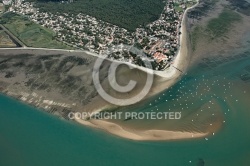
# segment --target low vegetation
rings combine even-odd
[[[0,48],[5,47],[16,47],[16,45],[4,31],[0,29]]]
[[[20,40],[26,45],[30,47],[52,48],[69,49],[71,48],[68,46],[56,40],[54,36],[55,34],[54,32],[39,25],[31,21],[27,18],[16,14],[14,13],[7,13],[0,18],[0,23],[2,24],[12,33]]]
[[[233,23],[241,20],[242,18],[239,14],[233,11],[228,9],[224,9],[222,13],[216,18],[210,20],[207,25],[206,30],[207,31],[208,31],[212,39],[223,36],[229,31],[232,26]]]
[[[226,37],[227,34],[230,30],[235,22],[239,22],[242,20],[242,16],[238,13],[232,10],[225,8],[219,15],[217,18],[212,18],[214,19],[209,20],[206,26],[201,26],[201,25],[194,27],[191,33],[191,37],[192,47],[193,51],[194,51],[198,41],[201,38],[206,39],[210,41],[224,37]]]
[[[250,2],[246,0],[230,0],[228,1],[232,4],[231,5],[230,7],[235,10],[239,11],[239,12],[248,16],[250,16]]]
[[[203,31],[203,27],[201,26],[196,26],[192,32],[191,34],[191,38],[190,36],[191,40],[192,50],[194,51],[196,47],[197,42],[201,35],[204,35]]]

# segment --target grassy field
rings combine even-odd
[[[10,38],[3,30],[0,30],[0,48],[9,47],[16,47],[16,45]]]
[[[182,9],[178,3],[176,3],[175,2],[174,7],[175,10],[180,12],[183,11],[183,7]]]
[[[39,25],[31,21],[27,18],[13,13],[9,13],[4,15],[0,18],[1,23],[20,40],[26,45],[30,47],[45,48],[56,48],[65,49],[69,49],[71,48],[55,39],[54,38],[54,32]]]
[[[39,7],[40,11],[45,11],[54,13],[58,12],[63,14],[63,12],[76,14],[81,13],[87,14],[95,17],[102,20],[125,28],[129,30],[133,31],[141,25],[143,26],[158,19],[165,5],[162,0],[76,0],[72,3],[68,4],[64,3],[60,3],[56,0],[29,0],[32,1],[36,1],[38,2],[36,6]]]

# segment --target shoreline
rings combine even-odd
[[[174,77],[176,74],[176,72],[181,72],[177,69],[179,69],[181,64],[179,63],[184,59],[181,59],[181,54],[183,54],[183,46],[184,45],[186,48],[187,44],[185,41],[182,45],[183,40],[183,36],[187,35],[186,34],[186,33],[182,31],[186,31],[185,23],[186,19],[186,15],[188,11],[189,10],[195,7],[199,4],[199,0],[197,0],[197,2],[194,6],[187,8],[183,14],[183,17],[181,23],[181,27],[180,32],[182,33],[180,36],[180,46],[177,54],[173,61],[173,64],[168,68],[163,71],[160,71],[154,70],[140,66],[133,64],[129,62],[124,62],[107,58],[95,53],[89,51],[83,50],[76,50],[58,49],[40,48],[30,47],[24,46],[26,47],[8,48],[0,48],[0,50],[36,50],[53,51],[57,51],[75,53],[84,53],[95,57],[100,58],[107,60],[111,62],[117,62],[115,63],[125,64],[132,67],[148,73],[153,73],[153,74],[161,77],[166,79],[170,79]]]
[[[120,125],[113,123],[101,120],[91,120],[91,122],[87,121],[84,121],[80,119],[77,119],[76,122],[86,126],[92,127],[98,129],[100,129],[117,136],[127,139],[137,141],[164,141],[177,140],[188,139],[199,138],[203,138],[209,135],[210,135],[210,133],[192,132],[173,131],[167,130],[150,130],[136,131],[134,130],[133,132],[125,129],[120,126]]]
[[[123,128],[120,125],[102,120],[96,120],[86,121],[81,119],[77,119],[76,122],[81,124],[87,126],[93,127],[99,129],[104,130],[114,135],[128,139],[132,140],[143,141],[159,141],[188,139],[197,138],[204,138],[212,133],[206,132],[208,133],[174,131],[166,130],[154,130],[134,131],[130,131]],[[182,34],[180,38],[180,47],[177,55],[172,65],[167,69],[163,71],[154,71],[154,75],[161,77],[162,81],[160,82],[165,82],[169,80],[176,79],[184,73],[188,65],[187,58],[189,58],[188,47],[187,39],[188,39],[186,27],[187,12],[191,9],[199,5],[199,0],[195,5],[185,10],[182,21],[181,26],[181,30]],[[103,108],[97,109],[91,112],[100,112],[108,106],[104,106]],[[147,72],[145,68],[136,66],[142,71]],[[165,88],[162,89],[158,88],[159,92],[165,89],[167,86],[163,83]],[[158,93],[158,92],[152,93],[146,98],[154,95]],[[169,83],[170,86],[172,86],[176,81]]]
[[[160,78],[157,83],[160,84],[154,90],[150,92],[147,98],[152,96],[173,85],[188,67],[190,55],[189,54],[188,36],[187,35],[186,26],[187,12],[199,4],[199,0],[195,5],[186,9],[183,15],[180,32],[183,32],[180,36],[180,46],[177,54],[171,66],[163,71],[157,71],[132,64],[128,62],[125,62],[108,59],[98,54],[87,51],[77,50],[52,49],[40,48],[23,47],[19,48],[0,48],[0,50],[28,50],[32,51],[34,50],[49,51],[53,51],[75,53],[82,53],[90,55],[99,58],[104,58],[109,61],[124,64],[126,64],[143,72],[152,73]],[[86,126],[90,126],[96,128],[104,130],[110,133],[127,139],[144,141],[142,140],[170,140],[198,138],[204,137],[210,134],[208,133],[186,132],[177,131],[159,130],[132,131],[126,130],[117,124],[101,120],[95,120],[87,121],[79,119],[75,121]],[[106,105],[99,108],[91,112],[100,112],[104,109],[110,106]]]

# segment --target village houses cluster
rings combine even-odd
[[[45,27],[52,29],[56,34],[55,39],[63,42],[69,46],[101,54],[109,48],[113,48],[111,58],[115,58],[116,60],[127,61],[140,65],[143,65],[142,59],[129,54],[124,55],[124,53],[119,51],[115,46],[120,44],[133,45],[138,48],[143,50],[146,56],[143,60],[145,60],[145,58],[152,63],[155,70],[163,70],[170,66],[174,59],[178,51],[180,44],[180,37],[181,33],[180,31],[182,18],[185,10],[188,6],[194,4],[193,0],[171,0],[167,1],[163,11],[162,12],[159,19],[151,23],[144,27],[137,28],[135,32],[130,32],[125,29],[97,19],[94,17],[80,13],[76,15],[65,13],[58,13],[54,14],[46,12],[40,12],[39,9],[34,7],[33,3],[18,0],[13,4],[9,10],[29,17],[33,21]],[[66,4],[70,2],[62,2]]]

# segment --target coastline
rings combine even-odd
[[[155,75],[156,74],[164,78],[166,78],[170,79],[176,76],[180,71],[180,70],[184,73],[187,68],[188,64],[184,64],[187,63],[187,62],[184,55],[186,54],[188,54],[188,46],[187,39],[188,37],[186,36],[187,34],[186,26],[187,12],[191,9],[195,8],[198,4],[199,6],[199,0],[197,0],[197,3],[193,6],[186,9],[183,15],[180,32],[181,32],[180,39],[180,47],[175,59],[173,63],[167,71],[155,71]],[[187,56],[189,55],[185,55]],[[190,57],[186,57],[188,58]]]
[[[187,65],[183,64],[184,62],[183,54],[187,53],[188,50],[186,41],[183,41],[183,38],[186,38],[186,29],[185,22],[187,17],[186,16],[187,12],[191,9],[195,7],[199,4],[199,0],[197,0],[197,2],[194,6],[187,8],[183,14],[183,18],[182,19],[180,33],[181,31],[180,40],[180,47],[176,56],[173,62],[173,63],[170,67],[163,71],[158,71],[139,66],[128,62],[124,62],[116,60],[112,60],[104,57],[100,55],[89,51],[81,50],[76,50],[58,49],[38,48],[33,47],[29,47],[25,46],[20,48],[0,48],[0,50],[31,50],[58,51],[63,52],[78,53],[82,53],[90,55],[95,57],[104,59],[109,61],[128,65],[132,67],[148,73],[154,73],[154,75],[159,76],[166,79],[166,80],[175,77],[175,76],[179,70],[185,71],[185,69]]]
[[[160,141],[179,140],[184,139],[201,138],[205,137],[209,135],[209,133],[193,132],[172,131],[164,130],[150,130],[138,131],[134,130],[134,131],[127,130],[118,125],[117,124],[101,120],[92,120],[91,122],[85,121],[79,119],[75,121],[83,125],[103,130],[108,132],[114,135],[124,138],[137,141]]]
[[[104,130],[112,134],[128,139],[142,141],[173,140],[187,139],[198,138],[203,138],[209,135],[211,133],[193,132],[172,131],[166,130],[153,130],[135,131],[124,129],[120,125],[102,120],[95,120],[87,121],[80,119],[76,119],[75,121],[83,125],[84,125]],[[190,57],[189,58],[188,39],[186,27],[187,16],[187,12],[191,9],[195,7],[199,4],[199,0],[195,5],[187,9],[184,13],[181,25],[181,30],[182,34],[180,38],[180,42],[181,44],[177,55],[171,67],[164,71],[154,71],[154,75],[160,76],[161,80],[157,83],[162,84],[156,90],[150,93],[147,97],[150,97],[171,86],[175,83],[178,79],[186,70],[188,66]],[[142,67],[137,66],[135,67],[147,73],[147,69]],[[108,107],[104,107],[91,112],[100,112]],[[173,80],[169,82],[168,80]]]
[[[142,67],[126,62],[124,62],[106,59],[112,62],[121,63],[126,64],[143,72],[150,73],[154,72],[154,75],[158,77],[157,82],[157,86],[145,97],[147,98],[152,96],[158,93],[175,84],[175,83],[180,77],[184,73],[188,66],[190,57],[189,54],[189,48],[187,31],[186,30],[187,12],[199,4],[197,0],[197,4],[191,7],[186,9],[183,15],[180,32],[183,34],[180,37],[180,47],[172,65],[167,69],[163,71],[156,71]],[[117,124],[105,121],[99,120],[91,121],[91,122],[79,119],[75,121],[81,124],[108,131],[108,132],[121,137],[134,140],[165,140],[182,139],[197,138],[204,137],[210,133],[184,132],[178,131],[156,130],[132,131],[126,130]],[[87,51],[75,50],[50,49],[40,48],[35,48],[23,47],[21,48],[5,48],[0,50],[25,50],[34,51],[32,50],[51,51],[65,52],[76,53],[83,53],[99,58],[103,58],[103,56],[93,53]],[[104,109],[108,108],[111,106],[106,103],[101,103],[99,109],[96,109],[90,112],[100,112]],[[95,103],[95,108],[99,105]]]

